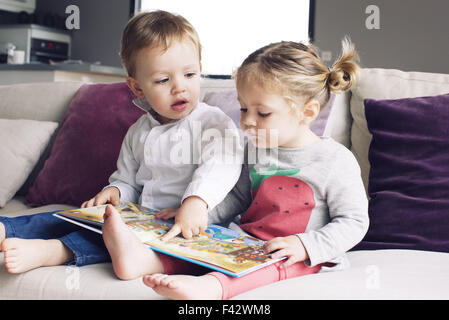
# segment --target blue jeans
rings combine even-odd
[[[0,217],[0,221],[5,227],[7,238],[38,239],[55,239],[59,240],[68,248],[73,252],[74,260],[67,263],[69,265],[73,265],[80,266],[111,261],[110,256],[105,246],[101,235],[55,217],[52,214],[56,212],[46,212],[36,214],[11,218],[5,217]]]

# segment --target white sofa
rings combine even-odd
[[[412,250],[364,250],[348,252],[351,267],[341,271],[325,272],[284,281],[250,291],[233,298],[250,300],[269,299],[409,299],[449,299],[449,253]],[[354,153],[360,164],[364,181],[367,187],[369,170],[368,153],[371,136],[368,131],[364,115],[363,98],[386,99],[442,94],[449,92],[449,75],[444,75],[381,69],[363,69],[360,83],[352,92],[337,96],[329,116],[324,135],[329,135],[349,148]],[[3,263],[3,254],[0,252],[0,299],[161,299],[161,297],[142,284],[141,279],[122,281],[115,277],[110,263],[99,264],[81,267],[60,266],[40,268],[21,274],[8,274]],[[63,118],[65,109],[81,84],[76,81],[66,83],[44,83],[0,86],[0,118],[14,119],[25,118],[38,120],[59,121]],[[73,208],[67,205],[52,204],[36,208],[30,208],[24,204],[24,196],[17,195],[0,210],[0,215],[9,217],[53,210]],[[208,91],[233,89],[232,81],[204,81],[202,94]]]

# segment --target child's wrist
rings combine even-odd
[[[304,252],[304,257],[303,261],[309,259],[309,257],[306,247],[305,247],[299,234],[297,234],[295,235],[298,240],[299,240],[299,244],[302,249]]]
[[[189,206],[190,204],[197,205],[203,207],[206,211],[208,207],[207,201],[206,203],[201,197],[197,196],[190,196],[185,199],[184,200],[182,205],[188,204]]]
[[[119,199],[121,195],[120,190],[117,186],[107,186],[107,187],[103,189],[105,190],[110,189],[110,191],[114,190],[111,188],[115,188],[116,193],[117,192]]]

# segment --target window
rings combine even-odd
[[[220,76],[229,77],[250,53],[261,47],[270,43],[284,40],[309,42],[309,16],[310,6],[314,5],[308,0],[228,0],[224,1],[198,0],[139,0],[136,5],[140,5],[140,11],[164,10],[182,15],[189,20],[198,32],[203,49],[202,58],[203,74],[216,77]]]

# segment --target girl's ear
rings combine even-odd
[[[310,99],[303,105],[302,110],[302,115],[301,124],[309,125],[317,118],[320,111],[320,103],[315,99]]]
[[[126,80],[126,82],[128,86],[137,97],[142,98],[144,97],[144,94],[140,86],[137,81],[135,79],[131,77],[127,77]]]

